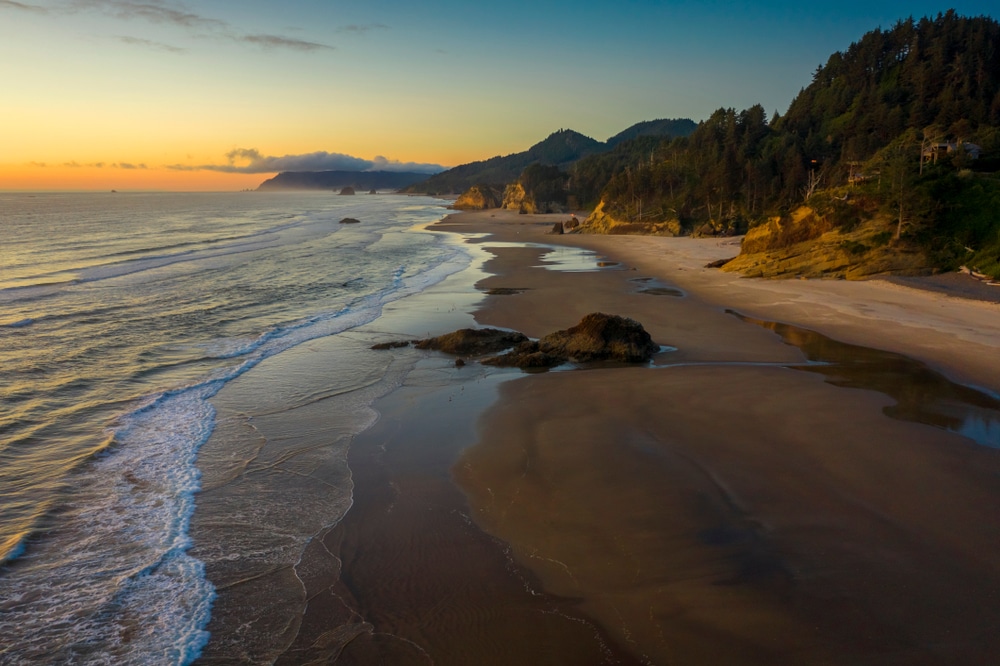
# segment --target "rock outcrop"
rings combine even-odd
[[[547,353],[563,356],[573,361],[582,362],[601,360],[614,360],[632,363],[648,361],[659,349],[640,323],[629,318],[601,313],[592,313],[585,316],[577,326],[550,334],[539,340],[540,349]]]
[[[440,351],[462,357],[481,357],[509,350],[504,353],[482,359],[483,364],[501,367],[516,367],[529,370],[550,368],[569,362],[616,361],[630,363],[648,362],[660,349],[640,323],[628,318],[601,313],[587,314],[575,327],[551,333],[537,341],[531,341],[522,333],[489,328],[483,329],[462,329],[445,335],[414,342],[416,348]],[[393,341],[374,345],[372,349],[390,349],[407,346],[406,342]],[[461,357],[455,364],[460,367],[466,363]]]
[[[680,236],[685,234],[679,220],[630,222],[618,219],[605,210],[605,202],[601,201],[598,205],[582,224],[579,229],[582,233],[588,233],[612,235],[639,235]]]
[[[502,209],[515,210],[522,214],[538,214],[561,213],[566,212],[566,206],[558,201],[537,201],[524,187],[519,181],[506,186],[503,194]]]
[[[429,349],[462,356],[479,356],[496,353],[513,347],[529,339],[520,332],[487,328],[485,329],[463,329],[444,335],[419,341],[414,345],[419,349]]]
[[[752,277],[789,278],[821,278],[864,279],[879,275],[918,275],[930,272],[926,256],[919,248],[904,241],[894,240],[892,220],[877,216],[863,222],[853,229],[837,228],[829,218],[803,205],[786,218],[774,218],[749,230],[743,240],[740,255],[722,265],[721,270],[740,273]]]
[[[610,360],[631,363],[647,362],[660,350],[641,324],[629,318],[601,313],[592,313],[585,316],[577,326],[547,335],[536,342],[524,342],[505,354],[483,360],[485,364],[506,367],[534,368],[553,367],[569,361],[586,362]]]
[[[354,218],[346,217],[342,219],[341,219],[339,223],[342,224],[359,224],[360,220]]]
[[[474,185],[458,197],[451,207],[458,210],[483,210],[487,209],[500,208],[502,204],[502,194],[496,189],[487,185]]]
[[[353,187],[347,186],[341,189],[339,194],[342,195],[355,195],[355,191]]]

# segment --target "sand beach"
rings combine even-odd
[[[887,417],[883,410],[895,401],[881,392],[834,386],[839,377],[781,367],[805,360],[801,351],[770,331],[727,314],[727,308],[767,321],[795,324],[840,341],[906,355],[956,380],[1000,391],[1000,306],[879,282],[749,280],[703,266],[739,250],[733,241],[672,238],[546,236],[594,250],[625,270],[567,274],[530,268],[524,250],[500,250],[482,287],[527,287],[519,296],[489,298],[477,316],[483,324],[503,325],[538,335],[573,323],[588,311],[609,309],[642,321],[657,342],[678,348],[660,362],[673,367],[604,369],[532,376],[503,385],[500,399],[480,421],[478,443],[464,452],[454,474],[470,499],[477,523],[512,546],[517,560],[532,569],[550,592],[581,599],[581,607],[643,661],[654,663],[985,663],[999,646],[991,627],[999,617],[1000,569],[997,565],[1000,452],[937,428]],[[453,218],[444,224],[470,224],[487,219],[519,239],[549,227],[497,213]],[[643,291],[654,282],[683,290],[683,298]],[[907,391],[921,390],[915,375]]]
[[[573,325],[591,311],[634,317],[664,349],[649,366],[591,366],[536,373],[488,368],[471,360],[461,368],[446,354],[403,349],[376,353],[417,363],[402,384],[373,403],[378,422],[353,440],[347,460],[353,484],[353,503],[345,518],[310,546],[297,568],[305,572],[305,612],[287,627],[277,663],[404,664],[698,664],[906,664],[987,663],[1000,649],[1000,447],[1000,306],[885,282],[750,280],[703,266],[739,251],[734,240],[550,235],[554,217],[489,211],[450,215],[432,230],[458,234],[484,254],[483,265],[392,307],[365,335],[395,339],[474,324],[517,329],[534,338]],[[278,430],[301,428],[303,414],[284,412]],[[203,661],[223,663],[227,654],[210,643]],[[597,253],[587,271],[578,271],[581,248]],[[314,412],[306,422],[317,429],[323,415]]]

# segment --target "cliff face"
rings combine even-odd
[[[513,183],[506,186],[503,196],[502,208],[509,210],[515,210],[527,214],[535,214],[534,202],[529,199],[523,187],[520,183]]]
[[[559,213],[567,212],[567,206],[557,201],[537,201],[534,195],[526,191],[521,182],[511,184],[506,187],[503,195],[502,208],[509,210],[515,210],[523,214],[536,214]]]
[[[486,185],[477,185],[472,187],[457,198],[451,208],[459,210],[481,210],[501,207],[502,201],[500,192],[494,188]]]
[[[643,235],[676,236],[684,235],[680,222],[676,220],[657,222],[627,222],[615,218],[605,210],[605,205],[603,200],[581,225],[580,231],[584,233],[615,235]]]
[[[749,230],[743,241],[740,255],[721,268],[728,272],[738,272],[750,277],[792,278],[797,277],[818,278],[863,279],[885,274],[914,275],[930,273],[930,265],[924,252],[912,243],[894,239],[894,223],[884,216],[877,216],[850,230],[836,228],[829,218],[804,205],[786,219],[774,218]]]

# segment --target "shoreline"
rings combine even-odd
[[[993,353],[1000,338],[1000,303],[955,296],[926,287],[923,280],[900,282],[881,279],[862,281],[828,280],[774,280],[751,278],[704,267],[709,262],[738,254],[738,239],[695,239],[688,237],[604,236],[580,234],[545,235],[556,216],[520,216],[505,210],[470,213],[438,224],[456,229],[499,221],[528,231],[531,227],[524,218],[538,217],[533,222],[536,242],[585,248],[668,282],[714,306],[738,310],[756,318],[798,325],[845,342],[892,351],[916,358],[962,382],[1000,393],[1000,355]]]
[[[724,241],[547,235],[553,218],[488,213],[447,217],[440,226],[491,234],[481,246],[512,240],[588,248],[626,270],[571,274],[532,269],[531,252],[499,247],[480,288],[526,289],[519,294],[487,299],[476,315],[479,324],[512,327],[534,336],[571,325],[585,312],[602,309],[640,320],[658,343],[675,346],[664,369],[628,368],[543,374],[509,382],[480,422],[479,442],[465,450],[454,470],[480,526],[512,546],[516,560],[539,576],[546,590],[583,599],[582,608],[644,661],[771,663],[788,659],[851,664],[861,658],[893,663],[977,662],[999,648],[987,628],[1000,617],[991,601],[1000,589],[999,567],[975,554],[1000,547],[1000,527],[985,506],[1000,506],[1000,493],[990,479],[1000,470],[1000,453],[940,429],[887,417],[892,401],[882,392],[844,389],[814,373],[787,369],[806,360],[802,351],[767,330],[728,315],[729,308],[761,319],[796,324],[848,343],[905,354],[955,379],[999,392],[1000,307],[878,282],[754,281],[702,267],[731,250]],[[634,287],[636,278],[681,289],[687,296],[649,295]]]
[[[354,342],[381,330],[386,336],[476,325],[514,328],[534,337],[573,325],[587,312],[599,310],[634,317],[670,352],[660,353],[653,367],[581,369],[531,374],[470,364],[458,369],[452,357],[407,349],[381,352],[384,362],[413,366],[402,383],[374,400],[377,422],[352,440],[347,456],[353,487],[352,506],[340,523],[319,533],[299,563],[308,607],[278,657],[278,664],[320,659],[344,663],[594,663],[854,663],[865,659],[888,663],[974,662],[1000,648],[987,629],[1000,621],[1000,610],[988,601],[1000,593],[1000,568],[985,555],[1000,548],[1000,494],[992,480],[1000,473],[1000,454],[945,430],[885,416],[893,401],[877,391],[840,388],[808,366],[803,347],[727,312],[802,325],[844,341],[906,352],[957,378],[999,391],[993,361],[967,357],[990,343],[990,331],[965,330],[998,311],[963,300],[972,322],[954,317],[955,305],[905,287],[859,283],[868,301],[835,283],[765,284],[702,268],[714,256],[732,249],[713,240],[595,237],[547,235],[554,217],[487,211],[449,215],[428,230],[461,234],[485,260],[428,291],[394,304]],[[322,410],[310,417],[289,415],[274,432],[282,437],[328,424]],[[575,272],[578,247],[608,258],[608,265],[595,271]],[[957,331],[965,340],[942,351],[934,344]],[[204,663],[220,660],[210,641]]]

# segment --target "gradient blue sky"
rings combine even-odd
[[[122,186],[126,188],[233,189],[252,186],[276,170],[288,168],[427,168],[452,165],[522,150],[560,128],[572,128],[602,141],[639,120],[682,117],[702,120],[719,106],[742,108],[758,103],[782,113],[819,64],[869,31],[909,16],[934,15],[951,7],[968,16],[996,12],[988,2],[768,2],[524,2],[476,4],[451,0],[346,2],[310,0],[181,3],[170,0],[0,0],[0,46],[5,101],[0,107],[0,189]]]

